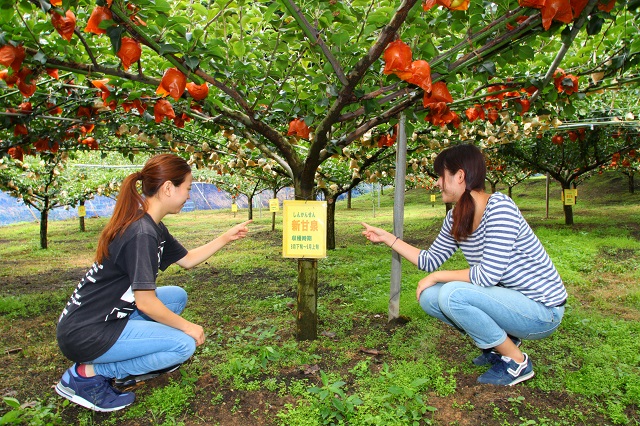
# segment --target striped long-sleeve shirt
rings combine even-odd
[[[567,299],[567,293],[559,274],[539,240],[530,227],[513,201],[505,195],[498,192],[491,195],[478,228],[464,241],[458,242],[451,236],[452,222],[452,211],[448,212],[440,232],[436,239],[429,249],[420,251],[417,268],[430,272],[440,267],[459,247],[470,266],[470,280],[472,284],[485,287],[498,285],[519,291],[531,299],[550,307],[562,304]]]

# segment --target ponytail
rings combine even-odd
[[[452,235],[456,241],[461,241],[466,239],[473,231],[473,221],[475,213],[475,203],[469,189],[466,189],[456,204],[453,210],[453,225],[451,231]]]
[[[457,202],[452,213],[453,223],[451,234],[456,241],[463,241],[473,232],[473,221],[475,213],[475,203],[471,195],[471,191],[485,191],[486,165],[482,152],[474,145],[466,144],[464,145],[457,145],[443,150],[436,158],[434,162],[434,169],[439,176],[444,176],[445,170],[453,174],[457,173],[461,168],[465,173],[465,179],[466,189]]]
[[[108,255],[108,246],[118,234],[123,232],[129,225],[144,216],[147,210],[147,202],[140,194],[137,189],[137,181],[140,180],[140,172],[136,172],[126,177],[122,184],[111,219],[103,230],[99,238],[96,257],[96,262],[101,263]]]
[[[118,196],[112,217],[100,235],[96,255],[96,262],[101,263],[109,256],[109,245],[115,237],[123,233],[131,224],[144,216],[148,209],[147,199],[154,196],[165,182],[170,181],[176,186],[180,186],[191,172],[189,164],[182,158],[172,154],[160,154],[149,159],[141,171],[131,174],[125,178],[121,186],[121,190]],[[141,181],[142,195],[138,190],[137,181]]]

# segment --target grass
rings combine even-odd
[[[1,339],[0,373],[5,404],[0,403],[0,424],[96,424],[309,425],[332,424],[367,425],[463,425],[486,424],[512,425],[640,424],[640,195],[626,193],[626,181],[611,173],[583,183],[574,212],[575,226],[565,226],[557,185],[552,185],[549,217],[545,210],[544,180],[532,179],[514,188],[513,197],[554,261],[571,294],[560,330],[545,340],[526,342],[524,348],[534,361],[535,378],[511,389],[481,386],[474,381],[484,371],[469,362],[478,352],[471,341],[424,314],[415,301],[415,284],[424,275],[404,261],[400,305],[402,325],[387,325],[391,257],[388,247],[370,244],[360,235],[362,221],[392,230],[393,192],[389,190],[378,200],[366,195],[353,200],[353,209],[339,202],[336,215],[337,247],[319,262],[318,340],[301,342],[295,341],[296,260],[281,258],[281,224],[271,233],[271,214],[255,212],[250,237],[224,248],[206,263],[186,272],[175,265],[159,275],[159,285],[177,284],[188,290],[190,302],[183,316],[204,326],[208,340],[180,370],[136,387],[137,402],[126,410],[110,414],[94,413],[65,403],[51,389],[69,363],[59,352],[55,340],[55,322],[67,298],[93,259],[96,240],[107,219],[90,219],[85,233],[79,233],[76,221],[50,222],[49,250],[38,249],[38,226],[30,223],[0,227],[0,331]],[[170,231],[188,248],[203,244],[244,218],[242,212],[235,216],[229,211],[198,211],[165,218]],[[424,189],[406,192],[404,239],[425,249],[435,237],[445,215],[443,205],[432,206]],[[463,256],[457,254],[444,265],[445,269],[465,267]]]

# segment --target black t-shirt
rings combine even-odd
[[[95,359],[106,352],[117,340],[125,326],[130,314],[136,310],[133,290],[154,290],[156,286],[156,278],[159,270],[165,270],[168,266],[184,257],[188,252],[180,243],[171,236],[164,224],[156,224],[149,215],[145,214],[142,218],[130,225],[122,235],[118,235],[109,245],[109,255],[102,264],[94,263],[75,289],[59,319],[57,327],[57,338],[60,349],[66,357],[75,362],[87,362]]]

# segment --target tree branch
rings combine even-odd
[[[566,54],[573,41],[586,21],[588,16],[597,4],[599,0],[589,0],[588,4],[584,8],[581,15],[574,23],[569,36],[562,41],[562,45],[557,54],[554,60],[551,64],[544,78],[540,83],[540,86],[536,92],[531,96],[530,103],[533,104],[540,95],[542,86],[545,87],[551,80],[555,71]]]
[[[294,18],[309,40],[314,44],[318,45],[329,63],[330,63],[338,79],[344,86],[348,85],[348,81],[338,60],[334,57],[329,48],[319,36],[319,33],[317,29],[313,28],[304,15],[299,7],[291,0],[281,0],[284,6]]]

